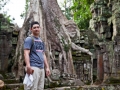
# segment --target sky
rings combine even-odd
[[[17,23],[19,27],[22,27],[22,25],[24,21],[24,20],[23,18],[22,20],[20,16],[23,11],[24,11],[25,7],[25,0],[10,0],[8,4],[7,2],[7,5],[3,8],[5,9],[0,12],[0,13],[4,11],[7,11],[7,15],[10,15],[12,20],[12,18],[15,18],[15,21],[14,19],[13,23]],[[65,0],[57,0],[59,4],[63,2]]]
[[[6,5],[2,11],[0,12],[7,11],[7,15],[10,15],[12,20],[12,18],[15,18],[14,22],[13,20],[13,23],[17,23],[19,27],[21,27],[23,23],[23,21],[25,20],[21,19],[20,14],[24,11],[25,5],[25,0],[10,0]]]

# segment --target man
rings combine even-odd
[[[39,36],[40,32],[40,26],[38,22],[35,21],[31,23],[31,28],[30,26],[32,34],[32,35],[26,38],[24,44],[24,55],[27,71],[26,69],[27,74],[30,74],[28,75],[32,74],[33,76],[33,85],[30,90],[43,90],[44,88],[44,76],[45,78],[44,69],[44,64],[45,66],[46,76],[50,75],[50,71],[48,63],[46,57],[44,49],[44,44],[40,38]],[[25,85],[25,90],[27,90],[26,87]]]

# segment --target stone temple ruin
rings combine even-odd
[[[95,0],[95,2],[90,7],[92,15],[92,19],[90,21],[90,29],[96,36],[97,37],[93,39],[93,44],[95,51],[94,53],[93,64],[96,59],[97,61],[97,79],[99,82],[98,84],[103,82],[107,82],[106,80],[111,77],[114,78],[118,79],[120,78],[119,75],[120,75],[119,71],[120,67],[120,63],[119,61],[120,57],[119,50],[120,50],[119,45],[120,40],[119,39],[120,31],[119,33],[120,26],[119,21],[120,23],[120,8],[119,10],[120,1],[118,0]]]
[[[0,80],[3,80],[4,81],[9,78],[9,79],[14,78],[14,75],[11,74],[12,67],[14,62],[13,63],[13,58],[15,54],[15,50],[17,45],[17,40],[19,31],[18,30],[19,30],[16,25],[16,28],[18,29],[15,29],[15,25],[10,23],[3,15],[4,14],[0,14]]]
[[[80,46],[90,50],[93,54],[92,58],[88,55],[86,53],[82,53],[77,51],[72,51],[73,61],[77,76],[76,78],[82,81],[78,81],[78,83],[82,82],[82,85],[91,84],[99,85],[102,84],[102,85],[98,87],[94,87],[94,90],[110,90],[112,87],[112,90],[119,90],[120,76],[120,10],[119,8],[120,4],[120,0],[93,0],[95,1],[91,4],[90,9],[92,14],[92,18],[91,18],[88,30],[81,30],[81,36],[80,41],[76,40],[76,44]],[[14,57],[15,49],[17,44],[17,40],[19,31],[15,31],[17,30],[10,24],[11,25],[6,25],[6,21],[0,13],[0,22],[1,20],[0,25],[2,25],[0,31],[0,69],[1,75],[4,71],[8,70],[10,72],[12,71],[8,69],[10,68],[12,63],[12,57]],[[56,81],[58,80],[58,82],[60,77],[59,70],[58,72],[57,69],[52,72],[51,78]],[[67,76],[67,78],[66,79],[64,74],[63,80],[64,78],[70,82],[68,82],[64,81],[63,86],[71,86],[67,84],[72,84],[72,81],[68,78],[71,76]],[[84,86],[80,88],[82,88],[85,90],[93,90],[93,87],[84,87]],[[46,78],[46,88],[50,84]],[[56,83],[53,82],[51,86],[52,87],[54,87]],[[58,55],[56,51],[55,53],[55,57],[58,57]],[[71,90],[77,90],[75,89],[71,89],[67,87],[66,88],[66,89]],[[2,76],[0,76],[3,80],[4,81],[5,81]],[[110,85],[108,84],[117,84],[115,85]],[[55,62],[57,63],[57,58]],[[17,83],[19,82],[20,84],[19,80]],[[63,90],[65,89],[60,89]],[[80,90],[82,89],[77,89]]]
[[[13,61],[9,60],[13,58],[11,57],[14,57],[16,45],[17,45],[17,41],[18,31],[14,30],[14,24],[9,23],[9,21],[5,18],[4,18],[3,14],[0,14],[0,53],[1,51],[0,56],[0,71],[6,71],[9,67],[10,69],[10,63]]]

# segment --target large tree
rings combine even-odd
[[[77,50],[79,50],[85,52],[90,55],[92,55],[92,54],[89,50],[82,48],[74,43],[75,41],[80,39],[80,33],[78,28],[74,22],[70,20],[67,20],[67,19],[63,14],[61,11],[57,2],[57,0],[30,0],[30,3],[28,8],[27,13],[25,17],[24,23],[20,31],[17,45],[15,57],[14,58],[15,62],[13,68],[14,71],[16,75],[16,77],[23,76],[24,71],[23,64],[24,59],[23,54],[23,48],[24,38],[25,38],[30,34],[29,32],[29,28],[31,21],[38,21],[40,24],[41,29],[40,34],[40,36],[45,43],[46,49],[46,53],[47,57],[50,67],[51,71],[56,68],[62,73],[65,73],[74,75],[76,74],[74,69],[72,55],[72,49]],[[55,56],[56,52],[58,53],[58,57]],[[59,58],[58,59],[58,60],[55,59]],[[57,60],[57,64],[56,62]]]

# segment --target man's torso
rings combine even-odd
[[[41,68],[44,68],[44,56],[43,58],[44,52],[44,44],[40,38],[38,38],[31,36],[33,37],[27,37],[25,40],[24,45],[24,49],[29,49],[30,51],[30,56],[29,54],[30,58],[30,65],[33,66]],[[33,39],[35,40],[32,40]]]

